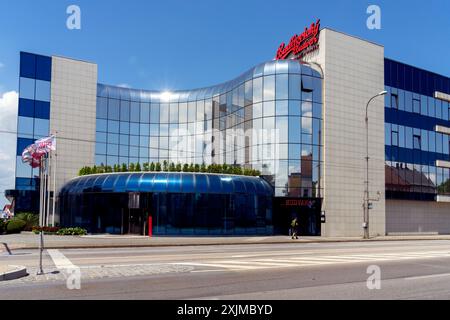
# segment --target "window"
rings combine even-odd
[[[276,99],[280,100],[281,99],[288,99],[289,86],[288,85],[288,75],[286,74],[282,74],[284,75],[277,75],[276,78]]]
[[[50,87],[50,82],[48,81],[36,80],[36,84],[35,97],[36,100],[50,102],[51,95],[50,91],[51,91]]]
[[[37,118],[46,119],[50,119],[50,103],[48,102],[39,101],[35,101],[35,117]]]
[[[31,166],[27,163],[23,163],[22,160],[21,156],[17,156],[16,159],[16,177],[21,178],[30,178],[32,174],[32,170]]]
[[[276,109],[276,115],[288,115],[288,101],[277,101],[275,111]]]
[[[130,121],[132,122],[136,122],[138,123],[140,119],[140,104],[137,102],[131,102],[130,109]]]
[[[414,149],[421,150],[421,136],[417,135],[413,135],[413,147]]]
[[[140,127],[141,126],[137,123],[130,123],[130,134],[133,135],[139,135]]]
[[[97,131],[106,132],[107,130],[107,120],[99,119],[97,119],[96,122],[96,129]]]
[[[169,106],[169,115],[170,123],[178,123],[178,104],[176,103],[171,103]]]
[[[392,131],[391,134],[391,140],[392,146],[398,146],[399,141],[398,136],[398,132],[396,131]]]
[[[282,143],[287,143],[288,141],[288,117],[277,117],[276,120],[276,129],[278,129],[279,135],[279,142]]]
[[[47,136],[49,133],[49,120],[45,119],[41,119],[35,118],[34,121],[34,134],[35,138],[41,138]]]
[[[46,81],[51,81],[51,66],[52,62],[50,57],[36,55],[36,79],[38,79]]]
[[[33,131],[34,125],[33,118],[29,117],[25,117],[19,116],[18,119],[18,132],[19,136],[23,137],[32,138],[33,136]]]
[[[108,112],[108,119],[115,120],[119,120],[119,110],[120,100],[113,99],[109,99]]]
[[[20,78],[20,98],[28,99],[33,100],[35,99],[35,81],[34,79],[24,78]]]
[[[299,100],[300,98],[301,86],[300,84],[301,80],[300,75],[296,74],[290,74],[289,77],[289,99],[294,99]]]
[[[268,76],[264,77],[264,99],[265,101],[270,100],[274,100],[275,98],[275,76]]]
[[[301,135],[301,128],[300,123],[301,125],[300,117],[289,117],[289,143],[300,143]]]
[[[416,113],[421,113],[421,101],[417,99],[413,99],[413,112]]]
[[[269,101],[271,102],[264,102],[263,105],[263,116],[266,117],[274,116],[275,114],[275,102],[273,101]]]
[[[313,86],[313,78],[309,76],[306,75],[302,75],[302,91],[305,92],[312,92],[314,87]]]
[[[150,104],[148,103],[142,103],[140,104],[141,108],[140,121],[142,123],[149,123],[150,115]]]
[[[261,77],[253,80],[253,103],[254,103],[262,101],[262,79]]]
[[[160,121],[159,108],[159,104],[151,104],[150,115],[150,122],[153,123],[159,123]]]
[[[123,134],[129,134],[130,127],[130,123],[128,122],[122,122],[121,120],[120,125],[120,133]]]
[[[111,144],[119,144],[119,134],[113,133],[108,133],[107,138],[108,139],[107,142]]]
[[[25,99],[19,99],[18,114],[20,116],[30,117],[34,117],[34,102],[33,100]]]
[[[21,52],[20,57],[20,76],[22,77],[35,78],[36,74],[36,57],[34,54],[24,53],[26,52]]]
[[[113,133],[119,133],[119,121],[108,120],[108,132]]]
[[[97,104],[96,117],[106,119],[108,116],[108,110],[107,106],[108,102],[107,98],[103,98],[99,97],[97,99]]]
[[[398,108],[398,95],[396,94],[392,94],[391,97],[391,108],[399,109]]]
[[[244,86],[244,102],[245,106],[247,106],[253,103],[253,85],[252,80],[250,80],[246,82]]]

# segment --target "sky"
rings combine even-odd
[[[0,131],[15,131],[16,126],[17,100],[19,65],[19,51],[27,51],[47,55],[59,55],[98,63],[98,82],[142,89],[167,90],[188,89],[208,86],[232,79],[259,63],[273,59],[279,45],[320,18],[322,27],[327,27],[383,45],[387,57],[450,77],[450,35],[450,0],[397,0],[393,1],[339,0],[294,0],[275,1],[235,0],[160,0],[69,0],[0,0]],[[0,207],[4,205],[3,190],[14,187],[15,135],[0,132]],[[69,30],[66,26],[67,15],[66,10],[69,5],[78,5],[81,10],[81,30]],[[366,23],[369,16],[366,12],[369,5],[378,5],[381,10],[381,30],[368,30]]]

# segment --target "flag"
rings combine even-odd
[[[33,167],[34,168],[39,167],[40,165],[40,157],[43,155],[39,155],[36,151],[36,146],[37,145],[33,144],[28,146],[23,150],[22,155],[22,161],[23,163],[27,163]]]
[[[51,136],[49,137],[43,138],[36,141],[35,144],[37,147],[37,152],[42,154],[43,155],[48,153],[51,151],[55,151],[56,149],[56,141],[55,136]]]
[[[33,144],[28,146],[23,150],[22,155],[22,162],[30,165],[34,168],[39,167],[41,160],[42,156],[52,151],[56,150],[56,140],[54,136],[43,138],[38,140]]]

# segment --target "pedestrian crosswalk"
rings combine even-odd
[[[241,256],[243,257],[228,259],[218,259],[178,262],[176,264],[186,265],[203,268],[224,269],[230,271],[243,271],[278,268],[292,268],[339,264],[395,261],[404,260],[430,259],[443,258],[450,258],[450,250],[448,251],[433,251],[393,253],[355,253],[336,255],[331,254],[323,255],[312,255],[308,256],[304,255],[291,255],[271,257],[263,253],[249,257]]]

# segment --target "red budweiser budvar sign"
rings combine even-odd
[[[316,23],[312,23],[310,27],[305,29],[305,31],[299,35],[294,35],[287,46],[283,42],[278,48],[276,56],[276,60],[280,60],[287,59],[291,54],[294,55],[294,59],[300,59],[308,53],[312,52],[318,48],[319,35],[320,31],[320,19],[318,19]]]

